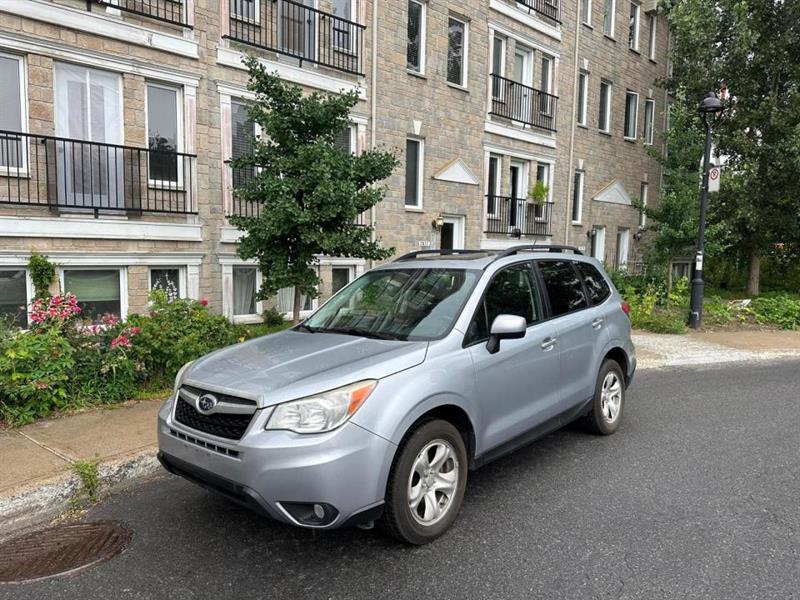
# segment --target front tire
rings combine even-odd
[[[594,396],[590,411],[583,419],[583,423],[586,429],[592,433],[603,435],[611,435],[618,429],[622,416],[625,399],[625,378],[621,367],[615,360],[607,359],[603,362],[597,378]]]
[[[429,543],[449,529],[455,520],[462,504],[467,479],[468,459],[464,441],[458,430],[449,421],[433,420],[420,425],[408,438],[400,450],[390,474],[387,489],[384,525],[389,534],[406,543],[418,545]]]

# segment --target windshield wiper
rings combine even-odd
[[[297,330],[305,330],[310,333],[315,333],[319,330],[304,323],[300,323],[294,327]]]
[[[390,340],[404,340],[405,336],[398,335],[384,332],[374,332],[362,329],[354,328],[323,328],[314,330],[320,332],[350,335],[375,339]]]

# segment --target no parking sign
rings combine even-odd
[[[709,169],[708,180],[708,192],[718,192],[720,189],[720,182],[721,168],[719,167],[713,166]]]

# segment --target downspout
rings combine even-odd
[[[580,9],[578,11],[576,22],[574,58],[572,109],[570,115],[570,136],[568,166],[568,189],[567,200],[565,203],[565,219],[564,244],[568,246],[570,242],[571,218],[571,204],[574,192],[572,188],[574,184],[574,167],[573,163],[574,159],[574,145],[576,125],[577,89],[578,83],[581,23]]]
[[[372,7],[372,33],[371,38],[372,46],[371,59],[370,104],[371,117],[370,120],[370,147],[373,151],[377,146],[377,76],[378,72],[377,61],[378,10],[379,0],[373,0]],[[371,236],[371,241],[375,242],[377,239],[375,228],[377,217],[377,208],[374,204],[370,210],[370,223],[372,227]],[[374,261],[370,258],[369,265],[370,270],[374,265]]]

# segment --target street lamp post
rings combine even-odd
[[[691,292],[691,304],[689,320],[689,326],[696,330],[701,326],[704,288],[703,269],[705,228],[706,224],[706,213],[708,198],[708,191],[710,160],[713,128],[723,111],[723,104],[714,93],[709,93],[707,97],[702,100],[698,109],[706,130],[700,203],[699,231],[694,273]]]

